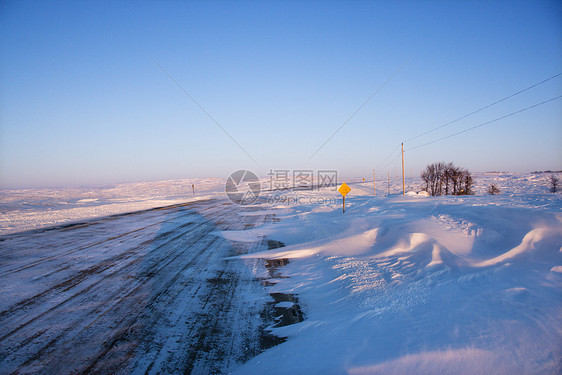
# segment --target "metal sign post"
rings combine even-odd
[[[343,213],[345,213],[345,197],[349,192],[352,189],[345,183],[343,183],[338,189],[338,193],[339,191],[341,195],[342,193],[343,199]]]

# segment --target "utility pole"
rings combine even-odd
[[[376,196],[376,180],[375,171],[373,168],[373,182],[374,196]]]
[[[406,178],[404,174],[404,143],[402,143],[402,195],[406,195]]]
[[[390,195],[390,173],[391,172],[387,171],[387,192],[388,190],[387,195]]]

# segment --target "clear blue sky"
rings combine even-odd
[[[1,1],[0,6],[0,188],[96,184],[210,176],[225,177],[236,169],[248,168],[263,176],[271,169],[338,169],[341,175],[370,176],[375,166],[381,175],[396,169],[398,159],[387,166],[381,164],[400,142],[466,114],[556,74],[562,72],[562,3],[558,1],[327,1],[199,1],[191,2],[169,1]],[[406,153],[406,170],[416,173],[429,162],[450,161],[474,171],[504,170],[520,172],[562,168],[562,98],[478,129]],[[516,97],[405,145],[406,149],[504,115],[562,94],[562,75]],[[212,122],[153,61],[153,57],[257,162],[252,160]],[[409,58],[409,62],[309,161],[310,156]]]

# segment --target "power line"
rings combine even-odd
[[[343,127],[348,124],[358,112],[381,90],[393,79],[395,75],[399,73],[402,69],[412,58],[411,57],[399,67],[382,85],[378,87],[374,93],[358,107],[356,111],[330,136],[309,158],[308,161],[309,161],[329,142]]]
[[[560,98],[562,98],[562,94],[558,96],[554,97],[539,103],[530,106],[517,111],[512,112],[503,116],[497,118],[463,130],[454,133],[425,143],[405,150],[405,151],[409,151],[426,146],[427,145],[438,142],[440,141],[469,131],[492,123],[520,113],[528,110],[545,104]]]
[[[220,124],[197,100],[186,91],[183,87],[168,71],[164,69],[164,67],[149,54],[149,56],[154,63],[167,75],[170,80],[176,84],[179,88],[209,119],[228,137],[252,160],[257,163],[259,163],[228,133],[224,127],[220,125]]]
[[[517,92],[510,95],[490,104],[483,107],[449,122],[413,137],[406,140],[403,142],[405,143],[436,131],[475,114],[493,106],[511,98],[547,82],[561,75],[562,73],[557,74]]]
[[[396,156],[386,163],[382,165],[379,169],[383,169],[387,168],[393,164],[393,162],[394,162],[399,158],[401,154],[399,152]],[[398,149],[400,146],[401,145],[398,145]]]
[[[397,146],[382,162],[377,165],[374,169],[378,169],[382,166],[386,164],[383,164],[399,149],[400,145],[397,145]]]

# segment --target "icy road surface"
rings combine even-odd
[[[234,243],[218,235],[218,231],[249,229],[269,222],[273,215],[259,212],[256,208],[235,206],[222,200],[207,200],[160,209],[154,209],[49,229],[0,237],[0,373],[68,373],[224,373],[260,352],[260,334],[264,324],[260,316],[264,303],[269,298],[263,286],[255,277],[256,260],[224,259],[259,249],[261,242]]]

